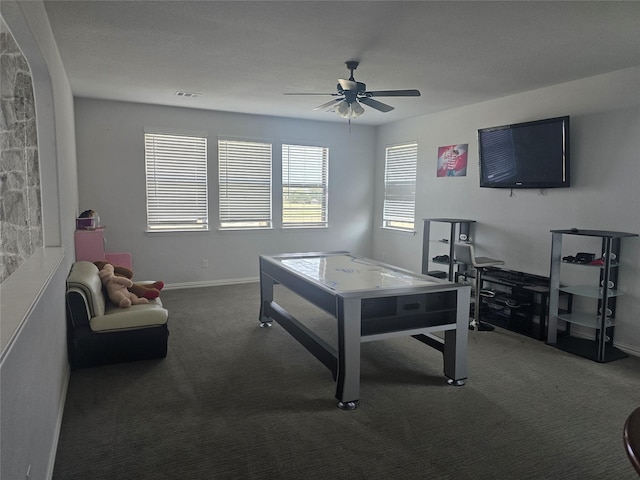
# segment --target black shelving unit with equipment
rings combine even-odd
[[[549,327],[547,343],[570,353],[602,363],[624,358],[628,355],[613,345],[617,298],[624,293],[618,286],[618,274],[621,249],[621,239],[639,236],[634,233],[598,230],[563,229],[565,230],[552,230],[551,275],[549,309]],[[564,235],[573,235],[600,238],[601,256],[590,261],[573,262],[570,254],[563,257],[562,246]],[[558,309],[559,297],[562,292],[593,300],[594,308],[591,312],[575,311],[564,314]],[[593,277],[588,284],[561,286],[561,270],[565,268],[577,268],[586,269],[584,278]],[[557,336],[558,321],[565,321],[569,331],[572,324],[595,330],[595,339],[583,338],[569,335]],[[587,273],[590,268],[594,274]]]

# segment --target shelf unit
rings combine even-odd
[[[503,328],[540,340],[545,340],[547,336],[548,324],[548,312],[550,288],[550,278],[543,276],[496,267],[491,267],[486,269],[482,279],[482,289],[493,295],[481,295],[482,320],[495,326]],[[572,312],[572,295],[568,292],[560,292],[561,296],[565,298],[561,312]],[[475,278],[473,271],[459,273],[467,279]]]
[[[613,231],[564,229],[565,230],[552,230],[551,273],[549,308],[549,325],[547,343],[570,353],[602,363],[624,358],[628,355],[613,346],[617,297],[624,293],[618,289],[618,276],[621,240],[628,237],[638,237],[635,233]],[[576,264],[562,260],[562,243],[564,235],[574,235],[601,238],[601,264]],[[563,266],[599,270],[599,284],[560,286],[560,277]],[[563,313],[558,311],[559,296],[563,292],[597,301],[597,309],[594,313],[582,312]],[[595,339],[593,340],[567,335],[558,338],[557,332],[559,319],[566,322],[568,333],[572,324],[595,329]]]
[[[470,229],[475,220],[451,218],[429,218],[423,219],[424,225],[422,260],[422,274],[437,276],[436,272],[429,270],[429,264],[430,262],[442,265],[447,267],[446,278],[450,281],[455,281],[454,268],[456,264],[454,260],[454,243],[457,241],[470,241]],[[447,223],[450,224],[449,238],[438,240],[431,240],[431,222]],[[441,245],[448,246],[448,261],[444,262],[439,262],[433,261],[430,257],[430,243],[436,243]],[[458,270],[466,270],[466,265],[458,264]],[[466,238],[461,238],[461,236],[466,236]]]

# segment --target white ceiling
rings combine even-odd
[[[284,96],[290,92],[335,93],[337,79],[350,76],[343,62],[354,59],[361,62],[354,76],[371,90],[418,89],[423,93],[420,98],[378,98],[396,109],[386,114],[369,108],[355,123],[375,125],[467,105],[640,64],[640,2],[589,1],[583,2],[545,1],[532,2],[392,1],[82,1],[44,1],[56,41],[75,96],[330,121],[346,121],[335,114],[312,109],[332,99],[328,96]],[[175,91],[199,92],[200,98],[179,98]]]

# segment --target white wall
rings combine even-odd
[[[5,302],[8,297],[14,301],[24,299],[27,288],[37,285],[40,289],[35,297],[17,331],[3,348],[0,358],[0,479],[24,479],[30,470],[31,479],[51,478],[69,377],[69,369],[66,347],[65,306],[64,300],[65,282],[68,270],[63,266],[64,257],[60,248],[52,247],[48,249],[40,249],[33,255],[11,276],[2,285],[3,315],[15,313]]]
[[[77,209],[77,194],[73,99],[68,80],[59,56],[42,1],[14,2],[0,1],[0,12],[28,61],[32,72],[36,109],[42,193],[44,240],[45,248],[33,255],[1,286],[2,312],[0,319],[3,340],[0,355],[0,375],[2,383],[0,390],[0,478],[25,478],[28,470],[32,479],[51,478],[69,373],[66,351],[66,330],[64,292],[66,275],[73,260],[65,251],[73,253],[73,227]]]
[[[548,276],[552,229],[573,228],[610,230],[640,233],[640,114],[638,88],[640,84],[640,68],[633,68],[542,89],[381,127],[377,139],[375,219],[373,256],[393,264],[420,271],[422,250],[422,219],[437,217],[467,218],[477,220],[471,235],[479,254],[505,260],[506,268]],[[571,189],[513,190],[479,188],[477,128],[562,116],[571,115]],[[413,235],[379,229],[383,197],[384,149],[387,144],[418,140],[418,179],[416,205],[417,233]],[[623,239],[619,284],[626,294],[617,300],[615,344],[640,354],[640,324],[637,317],[640,310],[640,238]],[[439,146],[469,143],[467,177],[436,178],[437,150]],[[589,243],[565,243],[569,253],[580,251],[600,253],[600,244],[598,239]],[[437,232],[432,238],[448,238],[447,232]],[[431,255],[449,253],[445,250]]]
[[[375,129],[355,124],[319,122],[119,102],[79,98],[75,106],[80,209],[96,209],[105,228],[108,252],[132,252],[135,279],[160,279],[169,284],[210,284],[243,279],[258,279],[258,255],[281,252],[346,250],[370,256],[372,245],[371,235],[375,154]],[[145,234],[146,215],[143,138],[145,127],[175,132],[199,132],[208,136],[209,215],[211,231],[204,233],[174,234]],[[274,229],[267,231],[231,232],[218,230],[217,137],[229,137],[271,142],[273,146],[274,178]],[[279,227],[280,199],[279,195],[281,143],[293,143],[329,146],[329,229],[283,230]],[[203,259],[208,260],[208,268],[202,268]]]

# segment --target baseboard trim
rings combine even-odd
[[[256,283],[260,281],[258,277],[248,277],[244,278],[230,279],[209,281],[195,282],[186,282],[180,283],[166,284],[164,288],[166,290],[172,290],[207,287],[229,285],[252,283]]]
[[[635,356],[640,357],[640,348],[633,346],[625,344],[621,344],[618,342],[614,342],[614,346],[618,348],[628,354],[631,355]]]

